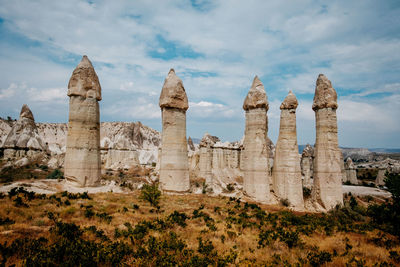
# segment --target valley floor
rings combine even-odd
[[[0,262],[6,265],[50,265],[57,264],[89,266],[93,265],[108,266],[128,265],[139,266],[218,266],[231,265],[246,266],[251,265],[284,266],[394,266],[400,264],[400,245],[397,238],[379,229],[368,216],[364,204],[371,200],[361,197],[346,196],[346,207],[336,209],[326,214],[316,214],[293,212],[279,206],[260,205],[253,203],[245,203],[235,198],[210,196],[206,194],[171,195],[163,194],[157,204],[157,190],[148,191],[147,197],[154,197],[153,206],[139,189],[128,194],[116,193],[75,193],[63,192],[45,195],[31,192],[28,188],[19,187],[0,194]]]

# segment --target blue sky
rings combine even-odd
[[[0,0],[0,116],[17,117],[22,104],[29,104],[38,122],[66,122],[68,118],[67,84],[71,74],[83,54],[89,55],[102,84],[101,121],[140,121],[156,130],[161,130],[161,119],[158,101],[164,79],[170,68],[174,68],[177,74],[183,81],[189,100],[190,107],[187,113],[187,135],[199,138],[206,132],[219,136],[222,140],[231,141],[242,139],[244,131],[244,114],[242,104],[255,75],[259,76],[265,86],[270,104],[269,117],[269,137],[276,143],[279,130],[280,104],[290,89],[298,96],[297,127],[299,144],[315,143],[314,113],[311,108],[316,78],[323,72],[331,81],[339,96],[338,120],[340,145],[350,147],[400,147],[400,7],[399,1],[269,1],[177,1],[60,1]]]

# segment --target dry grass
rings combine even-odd
[[[142,221],[152,221],[158,218],[165,218],[176,210],[192,218],[194,210],[204,207],[201,211],[210,216],[214,221],[215,231],[211,230],[206,224],[205,220],[201,217],[188,219],[186,227],[175,225],[169,231],[175,232],[181,239],[185,241],[190,249],[197,250],[199,242],[198,237],[211,241],[219,255],[225,255],[234,250],[237,254],[236,264],[241,266],[269,264],[276,265],[303,263],[307,266],[307,254],[318,247],[320,251],[327,251],[335,256],[324,266],[344,266],[348,264],[355,266],[359,260],[363,265],[372,266],[377,263],[385,262],[392,264],[396,264],[389,256],[389,250],[400,252],[400,248],[398,243],[389,249],[378,245],[370,240],[382,233],[378,230],[368,231],[364,234],[351,232],[336,232],[328,237],[325,232],[315,231],[311,235],[300,234],[302,245],[290,248],[283,242],[277,241],[268,246],[259,247],[258,243],[260,230],[256,227],[244,227],[239,224],[228,225],[226,220],[229,212],[235,209],[236,201],[231,201],[225,197],[212,197],[208,195],[173,195],[163,194],[160,201],[161,209],[158,213],[153,207],[139,198],[139,191],[129,194],[103,193],[89,195],[93,199],[69,199],[70,205],[65,204],[67,197],[62,197],[60,192],[56,197],[60,197],[61,203],[55,198],[24,200],[30,207],[17,207],[14,201],[7,196],[0,200],[0,219],[11,218],[15,223],[0,226],[0,245],[24,237],[37,238],[42,236],[49,237],[49,229],[54,225],[54,221],[48,217],[48,212],[53,213],[58,220],[76,224],[83,228],[94,225],[112,240],[117,240],[114,236],[115,229],[126,229],[124,224],[128,222],[133,226]],[[85,212],[89,206],[95,214],[105,213],[112,216],[112,221],[108,222],[96,216],[89,218],[85,217]],[[283,207],[260,205],[261,209],[268,213],[276,213],[283,210]],[[388,239],[395,240],[392,236],[385,234]],[[153,232],[152,236],[159,236],[160,233]],[[133,208],[134,204],[139,206],[138,210]],[[16,258],[14,263],[21,263]],[[243,203],[238,205],[243,208]]]

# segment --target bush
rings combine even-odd
[[[144,184],[141,190],[140,197],[140,199],[147,201],[152,206],[157,208],[158,209],[160,208],[159,205],[161,195],[161,191],[158,188],[158,184],[148,185],[149,184]]]
[[[332,254],[328,252],[324,251],[312,251],[308,253],[307,258],[308,259],[311,266],[316,267],[320,266],[328,262],[331,262],[332,260]]]
[[[309,198],[311,195],[311,189],[307,187],[303,187],[303,197],[305,198]]]
[[[62,171],[58,169],[55,169],[55,170],[48,175],[47,174],[47,179],[64,179],[64,176]]]

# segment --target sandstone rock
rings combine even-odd
[[[34,118],[32,113],[27,105],[23,105],[21,111],[18,121],[14,123],[10,131],[4,141],[2,147],[4,150],[4,158],[21,158],[26,156],[31,157],[37,154],[43,153],[47,153],[47,147],[39,134],[35,123]]]
[[[281,199],[286,199],[289,201],[290,205],[299,208],[304,208],[303,192],[302,185],[300,162],[297,140],[296,117],[297,100],[294,94],[290,91],[288,95],[280,106],[281,111],[279,136],[276,146],[274,162],[272,174],[273,188],[276,195]]]
[[[175,73],[174,69],[171,69],[168,74],[167,78],[165,80],[159,100],[159,105],[161,109],[165,107],[170,108],[174,108],[186,111],[189,108],[188,101],[184,87],[182,81]]]
[[[307,144],[305,148],[303,150],[301,158],[301,167],[303,179],[303,186],[307,187],[311,187],[311,178],[313,175],[313,165],[312,167],[313,161],[313,156],[314,150],[312,146],[308,144]]]
[[[165,80],[160,97],[159,104],[162,111],[162,141],[160,163],[160,184],[162,189],[168,191],[184,192],[190,190],[187,143],[186,134],[186,111],[188,108],[188,102],[185,90],[182,82],[176,75],[172,68]]]
[[[342,183],[341,160],[341,152],[338,147],[337,126],[337,122],[336,111],[337,105],[336,101],[337,97],[336,92],[329,81],[324,75],[320,74],[317,80],[313,106],[316,117],[316,141],[314,149],[314,160],[313,165],[314,169],[313,178],[314,183],[312,192],[313,200],[327,210],[334,208],[338,204],[343,205]]]
[[[205,133],[205,134],[200,142],[199,163],[199,176],[205,179],[206,180],[206,184],[210,185],[212,182],[212,173],[213,151],[213,145],[220,140],[218,139],[220,138],[211,135],[207,133]]]
[[[97,75],[90,61],[86,55],[84,55],[81,61],[78,65],[73,72],[68,85],[68,91],[67,95],[71,97],[74,96],[80,96],[84,98],[93,98],[99,101],[102,99],[101,94],[101,88],[99,80]]]
[[[80,187],[92,186],[96,186],[100,185],[101,171],[100,146],[100,117],[98,100],[101,101],[101,87],[98,78],[92,65],[85,55],[81,61],[73,72],[68,87],[68,96],[70,96],[69,107],[69,116],[67,142],[65,160],[65,179],[72,185]]]
[[[347,180],[348,181],[352,184],[357,185],[358,183],[356,171],[356,169],[352,160],[349,156],[346,160],[345,165],[345,169]]]
[[[245,135],[243,143],[242,158],[243,162],[242,166],[243,170],[243,189],[249,196],[254,198],[258,201],[265,202],[270,202],[270,179],[268,163],[268,155],[269,153],[267,143],[268,120],[267,117],[268,103],[264,87],[258,77],[256,76],[242,107],[246,112],[246,120]]]
[[[243,105],[243,109],[246,110],[258,108],[262,108],[268,111],[269,107],[268,100],[264,87],[262,83],[259,79],[258,76],[255,76],[251,87],[246,97]]]
[[[375,181],[375,185],[380,186],[386,185],[385,184],[385,175],[387,171],[387,169],[383,167],[381,167],[378,169],[378,173]]]
[[[312,107],[314,111],[325,108],[330,108],[336,110],[338,106],[337,103],[337,94],[335,90],[332,86],[331,82],[325,75],[321,74],[318,77],[316,84],[316,88]]]
[[[191,151],[194,151],[195,150],[195,146],[194,146],[193,141],[190,136],[188,139],[188,146]]]

